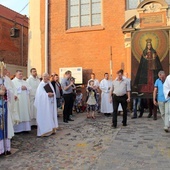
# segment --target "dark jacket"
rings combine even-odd
[[[63,94],[61,86],[62,85],[58,82],[57,87],[58,85],[60,92],[61,97]],[[56,82],[54,81],[51,82],[51,83],[54,89],[54,90],[56,94],[56,85],[55,87]]]

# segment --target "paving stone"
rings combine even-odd
[[[15,151],[15,153],[8,157],[0,156],[0,169],[3,170],[41,170],[114,170],[155,170],[170,170],[170,133],[165,133],[163,129],[163,122],[159,115],[157,122],[147,118],[147,113],[143,118],[137,119],[131,119],[128,117],[128,127],[122,127],[122,117],[118,116],[118,129],[111,129],[111,117],[106,117],[102,114],[96,114],[96,120],[86,119],[86,113],[81,113],[74,116],[75,121],[65,125],[62,121],[62,117],[59,118],[59,124],[60,126],[56,134],[48,137],[41,138],[36,136],[36,130],[35,128],[28,134],[21,133],[15,136],[12,141],[12,147]]]

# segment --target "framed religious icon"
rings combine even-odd
[[[167,76],[169,73],[169,51],[168,47],[169,43],[168,39],[169,35],[168,31],[164,30],[155,30],[153,31],[137,31],[132,34],[132,64],[131,62],[132,68],[132,73],[131,77],[132,79],[132,91],[135,91],[143,94],[148,97],[152,97],[155,82],[158,77],[158,73],[160,70],[164,70]]]

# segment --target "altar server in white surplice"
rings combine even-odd
[[[6,77],[7,70],[5,67],[4,72],[4,85],[7,91],[7,101],[8,117],[8,126],[10,126],[8,133],[9,137],[10,135],[12,139],[12,136],[14,136],[14,131],[13,124],[14,124],[19,121],[19,116],[15,109],[15,100],[17,99],[15,91],[14,85],[10,78],[7,75]]]
[[[4,78],[5,82],[4,82],[6,89],[7,87],[8,96],[8,100],[7,104],[8,108],[8,112],[11,116],[10,117],[12,118],[10,118],[12,122],[13,125],[12,125],[12,129],[14,124],[17,124],[19,121],[19,114],[16,109],[17,97],[17,96],[14,84],[13,83],[9,77],[5,75]],[[5,68],[4,70],[5,74],[7,71]]]
[[[109,74],[107,73],[104,74],[104,79],[100,82],[100,86],[99,86],[102,92],[101,95],[101,112],[105,114],[107,116],[111,115],[112,112],[113,114],[113,104],[109,102],[109,96],[110,90],[112,86],[112,81],[109,80]]]
[[[17,70],[16,72],[16,76],[12,81],[14,84],[17,95],[17,108],[16,108],[19,115],[19,123],[15,125],[14,126],[14,132],[16,133],[18,132],[29,131],[31,130],[30,121],[30,100],[29,95],[31,88],[29,84],[25,81],[23,79],[23,75],[22,70]]]
[[[37,110],[37,132],[37,136],[48,136],[56,132],[56,129],[58,126],[56,103],[56,98],[54,89],[50,81],[49,80],[49,75],[48,73],[44,73],[42,76],[42,78],[43,78],[38,87],[36,92],[34,104]]]
[[[31,86],[30,97],[30,111],[31,121],[31,125],[37,125],[36,120],[36,109],[34,105],[36,91],[40,82],[39,78],[37,76],[37,72],[35,68],[31,68],[30,72],[31,74],[27,80],[28,84]]]

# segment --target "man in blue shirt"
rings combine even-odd
[[[170,121],[165,119],[167,119],[165,115],[165,100],[166,102],[165,97],[163,91],[163,84],[165,81],[166,75],[165,77],[165,72],[163,71],[159,71],[158,76],[159,78],[155,81],[153,95],[153,102],[155,106],[159,106],[159,111],[160,109],[161,116],[164,121],[164,128],[165,132],[168,132],[169,122]]]

